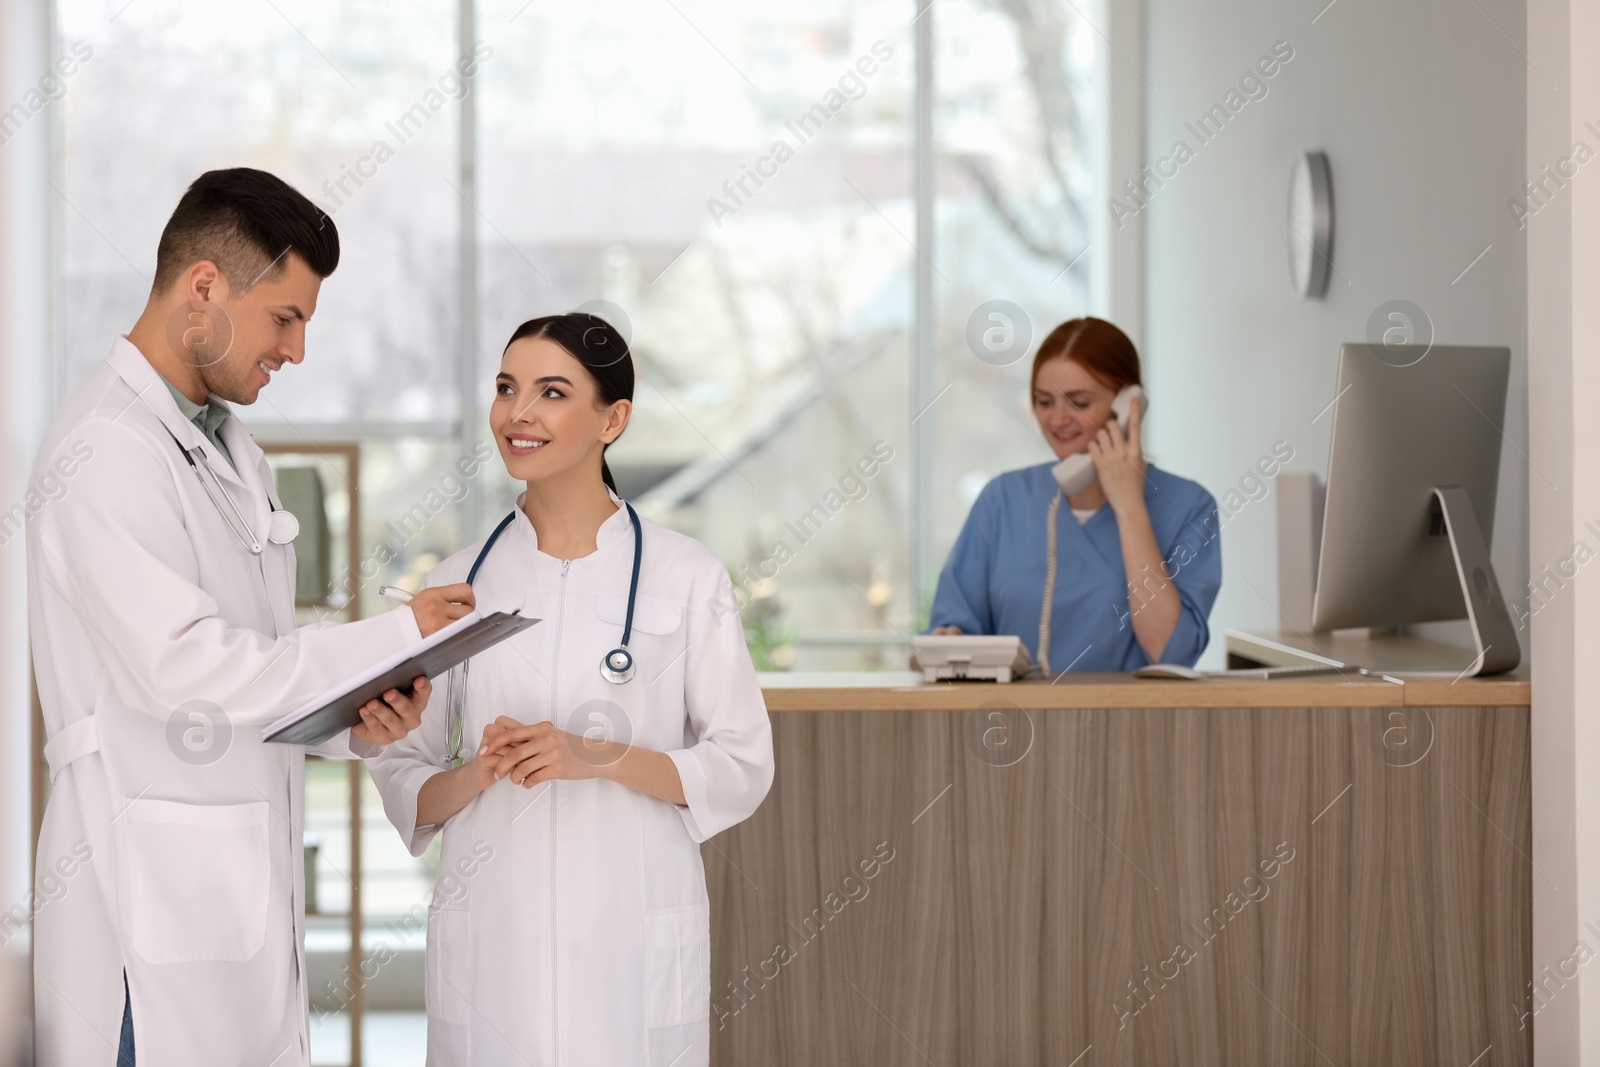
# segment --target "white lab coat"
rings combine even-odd
[[[622,686],[600,676],[601,657],[621,641],[634,546],[631,522],[622,508],[600,525],[593,554],[566,562],[542,553],[518,499],[518,514],[496,543],[475,580],[480,605],[513,594],[540,623],[475,658],[468,676],[463,739],[466,757],[475,755],[485,724],[503,713],[525,724],[551,719],[559,729],[666,752],[678,769],[688,804],[683,808],[607,780],[558,780],[527,788],[503,778],[446,822],[427,932],[428,1064],[432,1067],[512,1064],[539,1067],[704,1067],[709,1061],[709,907],[699,843],[751,815],[773,780],[771,729],[727,571],[709,550],[685,536],[645,520],[642,564],[632,640],[637,675]],[[369,764],[389,816],[414,855],[420,855],[439,828],[415,826],[418,788],[443,767],[447,674],[417,729]],[[429,585],[464,581],[481,542],[443,561],[427,579]]]
[[[114,1062],[128,976],[138,1063],[155,1067],[284,1067],[309,1063],[302,848],[304,747],[263,743],[260,727],[348,675],[421,639],[412,612],[403,609],[347,626],[294,627],[294,551],[267,541],[272,476],[262,452],[236,417],[222,431],[240,473],[219,456],[210,465],[265,548],[258,558],[241,545],[172,440],[213,451],[197,427],[183,417],[155,369],[127,339],[118,339],[109,356],[66,400],[43,439],[31,484],[45,502],[27,523],[30,634],[53,784],[37,849],[40,875],[72,856],[90,857],[35,915],[35,1006],[38,1064],[57,1067]],[[345,733],[315,751],[345,757],[377,751]],[[197,700],[223,710],[225,728],[190,717]]]

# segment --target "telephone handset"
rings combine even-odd
[[[1098,476],[1093,459],[1086,451],[1067,456],[1052,468],[1052,472],[1063,493],[1068,496],[1075,495],[1096,481]],[[1119,391],[1110,406],[1124,432],[1130,424],[1132,404],[1137,400],[1140,406],[1141,417],[1147,407],[1147,398],[1139,385],[1130,385]]]

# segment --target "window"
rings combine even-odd
[[[916,247],[917,7],[894,3],[622,3],[591,10],[520,0],[485,0],[475,11],[472,84],[457,69],[458,8],[438,0],[397,8],[361,0],[205,9],[165,0],[59,0],[59,37],[94,48],[63,100],[58,387],[70,387],[138,313],[147,292],[158,230],[185,183],[206,167],[247,164],[277,171],[333,213],[344,245],[341,269],[325,285],[304,366],[285,372],[247,416],[262,439],[297,444],[334,439],[363,443],[366,543],[391,549],[378,577],[345,581],[370,613],[378,583],[418,577],[423,564],[483,534],[516,493],[495,461],[463,491],[446,486],[446,506],[402,527],[393,520],[432,500],[457,460],[489,445],[485,417],[499,348],[524,318],[585,305],[614,315],[633,339],[640,372],[636,418],[610,455],[624,491],[651,515],[709,543],[730,565],[763,667],[895,667],[924,607],[932,579],[982,481],[1004,469],[1045,459],[1026,410],[1029,346],[1059,320],[1092,311],[1103,258],[1092,246],[1090,216],[1103,200],[1105,50],[1097,5],[941,0],[933,12],[933,238]],[[473,321],[461,323],[463,264],[474,268]],[[911,521],[922,530],[920,595],[912,580]],[[924,360],[926,413],[912,410],[913,369]],[[931,305],[916,306],[918,271],[932,274]],[[927,353],[914,343],[917,314],[933,325]],[[996,319],[996,300],[1021,311]]]
[[[57,394],[73,386],[144,307],[160,228],[186,184],[206,168],[250,164],[277,172],[331,212],[341,231],[343,263],[324,287],[303,366],[286,371],[245,415],[259,438],[310,455],[336,444],[360,445],[360,559],[333,572],[332,608],[379,612],[378,584],[414,585],[436,560],[485,534],[515,496],[485,423],[500,347],[523,319],[581,306],[602,311],[631,337],[639,370],[635,419],[609,456],[624,493],[648,515],[706,542],[725,560],[744,601],[752,650],[763,669],[899,668],[925,612],[933,578],[982,482],[1000,471],[1049,458],[1028,413],[1027,367],[1032,348],[1057,321],[1098,310],[1107,265],[1090,220],[1105,199],[1107,85],[1102,6],[1065,0],[820,1],[632,0],[586,8],[537,0],[420,1],[296,0],[216,7],[161,0],[56,0],[59,42],[92,48],[59,105]],[[362,807],[366,925],[375,931],[429,891],[428,867],[404,854],[370,790]],[[321,864],[350,855],[349,783],[328,766],[308,778]],[[348,885],[324,867],[317,884],[324,913],[348,905]],[[918,49],[931,47],[933,81],[918,85]],[[472,478],[452,474],[472,455],[487,460]],[[473,79],[460,76],[461,53],[472,55]],[[341,1055],[321,1034],[318,1058]]]
[[[936,111],[937,168],[935,306],[937,329],[935,392],[949,387],[928,412],[934,426],[930,460],[933,487],[926,511],[932,536],[930,567],[938,568],[984,482],[1001,471],[1052,459],[1031,416],[1028,380],[1033,351],[1051,327],[1073,317],[1107,312],[1094,306],[1094,273],[1105,261],[1093,240],[1094,213],[1104,211],[1105,97],[1100,16],[1068,0],[993,3],[941,0],[936,10]]]

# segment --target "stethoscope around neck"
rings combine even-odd
[[[264,548],[235,502],[222,485],[203,450],[186,448],[167,427],[163,426],[187,462],[208,498],[243,547],[253,555],[260,556]],[[267,540],[274,545],[289,545],[295,540],[299,532],[299,522],[293,513],[274,504],[269,497],[270,517]],[[196,462],[193,451],[200,451],[200,463]],[[203,465],[205,474],[200,473]]]
[[[601,677],[610,683],[620,685],[629,681],[636,675],[636,664],[629,647],[642,560],[642,527],[639,517],[631,504],[624,502],[635,536],[630,585],[621,644],[603,655],[599,668]],[[446,734],[447,750],[442,761],[447,767],[457,764],[461,757],[464,692],[471,662],[469,658],[453,676],[446,697]],[[478,553],[467,575],[466,583],[471,586],[490,551],[504,530],[516,519],[518,512],[514,510],[497,524]]]

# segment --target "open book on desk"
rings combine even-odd
[[[313,699],[267,726],[263,735],[266,741],[316,746],[361,721],[359,708],[393,688],[409,693],[415,677],[437,678],[453,667],[536,624],[541,619],[522,616],[519,608],[482,615],[475,611],[433,633],[419,643],[379,663]]]

